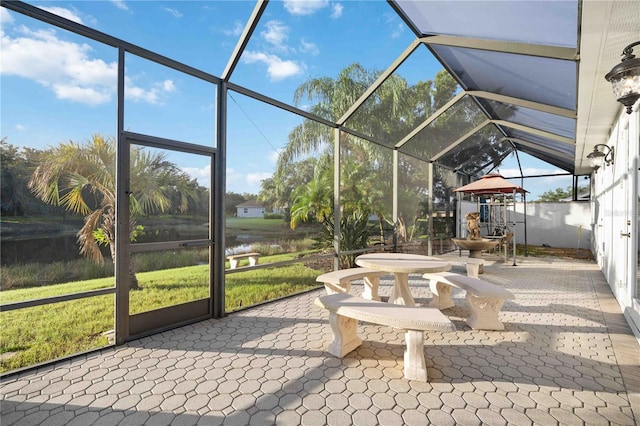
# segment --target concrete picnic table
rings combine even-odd
[[[389,298],[389,303],[411,306],[415,306],[415,301],[410,291],[408,283],[408,278],[409,274],[414,273],[422,274],[426,273],[445,272],[451,270],[451,263],[434,257],[414,254],[394,253],[371,253],[358,256],[354,262],[359,266],[379,270],[391,273],[395,276],[393,289]]]

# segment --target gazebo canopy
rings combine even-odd
[[[523,194],[527,192],[525,189],[503,178],[500,174],[492,173],[483,176],[478,180],[458,188],[453,191],[469,193],[476,195],[494,194],[496,193],[509,194],[515,192]]]

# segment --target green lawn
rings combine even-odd
[[[107,345],[109,340],[102,334],[114,328],[114,294],[11,311],[0,312],[0,372],[11,370]],[[209,297],[208,265],[171,268],[170,262],[160,262],[151,268],[155,270],[136,274],[142,289],[130,292],[130,312],[134,314]],[[301,264],[295,264],[282,267],[227,274],[225,308],[228,312],[265,301],[317,287],[315,279],[320,273]],[[294,231],[281,219],[228,218],[225,225],[229,235],[247,234],[265,236],[266,240],[291,241],[286,249],[290,253],[261,257],[260,263],[274,262],[296,258],[305,253],[309,244],[303,237],[315,230],[311,227],[302,227]],[[0,304],[4,304],[114,287],[114,277],[107,277],[27,288],[8,288],[0,291]],[[19,237],[36,231],[44,234],[78,228],[82,224],[77,219],[64,221],[59,217],[2,218],[3,235],[13,233]],[[163,229],[191,223],[202,225],[199,218],[159,216],[140,220],[149,223],[149,231],[159,227]],[[59,261],[63,273],[77,267]],[[42,266],[34,270],[21,271],[26,274],[42,274]],[[65,275],[59,282],[75,279]]]
[[[0,313],[1,332],[0,337],[0,372],[6,371],[108,345],[107,338],[101,334],[114,328],[114,294]],[[308,268],[300,263],[286,266],[242,272],[226,275],[226,312],[298,292],[318,287],[315,279],[321,272]],[[141,289],[130,292],[130,310],[133,314],[208,297],[208,265],[199,265],[137,274]],[[26,289],[1,291],[3,304],[23,300],[29,300],[96,289],[114,287],[113,277]]]

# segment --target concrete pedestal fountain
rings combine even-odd
[[[480,258],[483,250],[489,250],[495,248],[499,244],[500,240],[486,239],[467,239],[453,238],[452,241],[459,249],[464,250],[469,250],[469,257],[474,258]]]
[[[481,258],[482,252],[484,250],[489,250],[494,248],[498,245],[500,241],[481,237],[478,224],[480,214],[478,211],[466,214],[468,237],[464,239],[460,238],[453,238],[452,241],[460,250],[469,250],[469,258]],[[482,265],[480,265],[480,273],[484,272],[483,271]]]

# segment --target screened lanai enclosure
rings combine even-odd
[[[474,196],[457,194],[454,190],[502,167],[518,171],[505,176],[525,188],[548,175],[527,173],[525,164],[545,164],[577,191],[580,177],[593,175],[585,154],[608,136],[600,124],[611,122],[619,109],[612,95],[596,109],[579,103],[606,83],[597,73],[580,73],[603,59],[581,49],[584,38],[594,36],[582,22],[593,13],[583,1],[498,1],[372,1],[336,3],[284,1],[90,2],[46,3],[2,0],[3,43],[2,52],[2,320],[4,331],[1,371],[10,372],[62,357],[126,341],[317,287],[315,277],[329,269],[351,267],[355,255],[372,250],[415,250],[431,255],[447,248],[442,242],[455,236],[460,201]],[[231,269],[226,256],[250,251],[259,253],[259,263]],[[622,18],[636,5],[613,3],[609,13]],[[256,201],[259,218],[238,217],[249,213],[244,201]],[[613,61],[629,37],[611,41]]]

